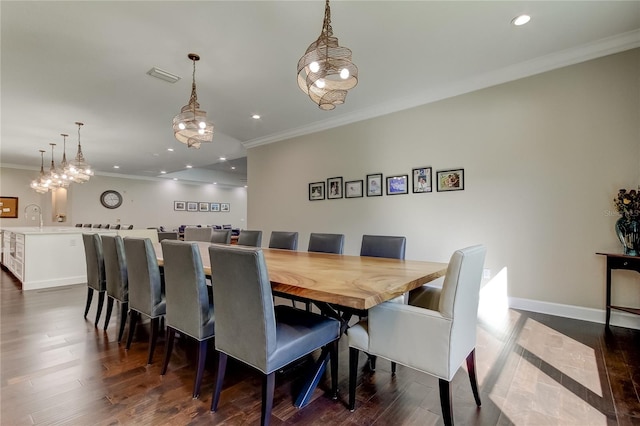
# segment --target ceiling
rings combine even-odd
[[[69,133],[67,157],[74,158],[78,135],[76,121],[84,122],[81,132],[82,150],[97,174],[179,179],[194,182],[218,182],[222,185],[240,186],[246,183],[246,148],[252,147],[404,109],[563,66],[640,46],[640,1],[586,1],[332,1],[332,27],[341,45],[350,48],[359,71],[359,83],[347,96],[346,103],[331,111],[321,111],[296,85],[296,64],[310,43],[318,37],[322,25],[324,1],[83,1],[0,1],[1,27],[1,164],[38,169],[40,150],[56,142],[56,163],[62,155],[62,133]],[[214,142],[192,150],[173,139],[171,119],[190,98],[192,64],[186,55],[192,51],[201,55],[196,71],[198,100],[215,126]],[[146,75],[153,66],[182,77],[173,84]],[[522,12],[533,16],[530,24],[516,28],[509,22]],[[260,113],[259,121],[250,117]]]

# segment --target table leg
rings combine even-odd
[[[607,258],[607,264],[606,287],[606,328],[609,328],[610,323],[611,309],[611,266]]]

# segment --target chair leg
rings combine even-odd
[[[332,381],[331,393],[332,399],[337,400],[338,398],[338,341],[336,340],[330,343],[330,352],[331,374],[331,383]]]
[[[349,351],[349,404],[348,408],[352,413],[355,409],[355,398],[356,384],[358,364],[359,350],[350,346]]]
[[[441,404],[442,413],[445,426],[453,426],[453,412],[451,402],[451,391],[450,382],[443,379],[439,379],[439,385]]]
[[[110,319],[112,312],[114,303],[114,299],[111,297],[107,297],[107,307],[104,325],[104,330],[106,331],[107,330]]]
[[[151,332],[149,340],[148,360],[148,364],[152,363],[154,353],[156,345],[159,332],[158,333],[159,325],[159,317],[151,318]]]
[[[165,346],[166,346],[165,350],[165,354],[163,364],[161,371],[161,375],[165,375],[168,366],[172,351],[176,330],[170,327],[167,327],[168,331],[168,334]]]
[[[137,311],[131,310],[130,313],[129,334],[127,339],[126,348],[128,350],[129,350],[132,343],[136,328],[136,326],[138,319],[140,315]]]
[[[104,291],[100,291],[98,295],[98,303],[96,317],[95,321],[94,326],[97,327],[102,310],[104,302],[104,300],[106,292]]]
[[[219,351],[219,357],[217,373],[216,382],[213,396],[211,406],[211,411],[213,412],[217,411],[219,401],[223,383],[226,368],[227,360],[227,355]]]
[[[126,324],[126,322],[128,311],[128,302],[122,302],[120,305],[121,313],[120,311],[119,322],[118,342],[119,344],[122,340],[123,335]]]
[[[481,407],[481,401],[479,395],[477,383],[476,371],[475,362],[475,347],[467,357],[466,360],[467,368],[473,393],[477,407]]]
[[[270,423],[275,385],[275,372],[271,373],[263,377],[262,396],[261,424],[261,426],[268,426]]]
[[[373,372],[375,372],[376,366],[377,356],[369,355],[368,354],[368,358],[370,369]]]
[[[89,311],[93,296],[93,288],[89,287],[88,287],[86,303],[84,315],[85,320],[87,317],[88,311]]]
[[[200,389],[202,381],[205,365],[208,344],[208,340],[204,340],[199,342],[199,349],[197,359],[197,366],[196,375],[192,397],[195,399],[199,397]]]
[[[391,368],[392,376],[396,374],[397,365],[396,362],[391,362]]]

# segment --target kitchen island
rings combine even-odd
[[[22,290],[30,290],[86,283],[86,266],[82,236],[82,232],[98,232],[105,235],[116,235],[116,230],[85,229],[77,227],[2,227],[2,263],[22,284]]]

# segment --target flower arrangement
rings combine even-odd
[[[617,212],[619,213],[627,220],[640,220],[640,187],[638,191],[631,189],[633,190],[620,189],[617,197],[613,199]]]

